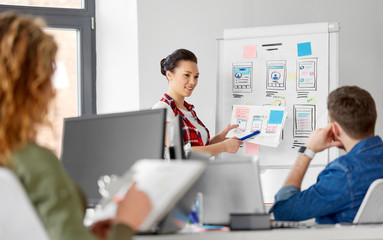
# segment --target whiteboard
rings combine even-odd
[[[339,23],[315,23],[306,24],[234,29],[224,30],[223,36],[218,39],[218,63],[216,129],[221,131],[230,121],[233,105],[268,105],[282,104],[286,106],[287,116],[282,136],[281,142],[277,148],[259,145],[259,151],[260,166],[266,167],[291,166],[295,161],[299,147],[305,144],[310,133],[314,129],[323,127],[328,124],[327,113],[327,94],[338,86],[338,69]],[[323,166],[328,163],[330,158],[338,154],[337,150],[326,151],[316,154],[311,166]],[[246,145],[244,144],[235,155],[246,155]],[[232,154],[221,154],[222,158]],[[241,66],[244,71],[240,75]]]

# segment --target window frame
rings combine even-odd
[[[49,28],[62,29],[75,29],[79,31],[78,46],[78,82],[79,90],[78,94],[79,100],[79,115],[92,115],[97,113],[96,98],[96,46],[95,13],[95,0],[82,0],[85,8],[63,8],[32,6],[25,6],[0,4],[0,13],[8,11],[14,11],[23,14],[42,17],[46,22]]]

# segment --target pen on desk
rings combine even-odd
[[[256,135],[260,134],[260,131],[258,130],[256,131],[254,131],[254,132],[247,135],[237,140],[243,141],[247,139]]]

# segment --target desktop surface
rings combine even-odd
[[[95,205],[100,201],[101,195],[99,194],[97,182],[100,177],[104,175],[123,175],[137,160],[145,158],[150,159],[159,159],[163,158],[164,146],[166,109],[156,109],[114,114],[110,114],[70,118],[65,119],[64,124],[62,156],[61,159],[64,167],[75,181],[85,193],[89,205]]]
[[[309,228],[296,228],[274,229],[268,230],[246,231],[215,231],[209,232],[187,233],[182,233],[159,235],[135,236],[133,240],[150,240],[154,239],[161,240],[209,240],[213,239],[226,240],[252,240],[256,239],[271,240],[292,239],[296,240],[299,239],[322,240],[330,239],[333,240],[340,240],[383,239],[383,224],[359,225],[344,225],[337,224],[333,225],[328,225]]]

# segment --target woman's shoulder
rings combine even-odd
[[[21,154],[29,154],[27,155],[31,157],[46,158],[52,158],[57,159],[56,155],[50,150],[47,148],[39,145],[35,143],[29,143],[23,148],[18,151]]]
[[[167,109],[166,114],[167,118],[166,116],[166,121],[168,122],[172,122],[174,120],[175,116],[175,114],[173,110],[170,105],[169,105],[165,102],[160,101],[158,102],[154,105],[153,105],[152,109],[163,109],[163,108]]]
[[[55,169],[53,168],[61,166],[58,159],[54,153],[50,150],[44,147],[38,145],[34,143],[30,143],[25,146],[17,150],[13,154],[13,158],[15,162],[15,165],[23,166],[30,169],[40,168],[40,169],[44,168]]]
[[[153,105],[152,108],[153,109],[159,109],[164,108],[171,109],[171,106],[165,102],[161,101],[159,101]]]

